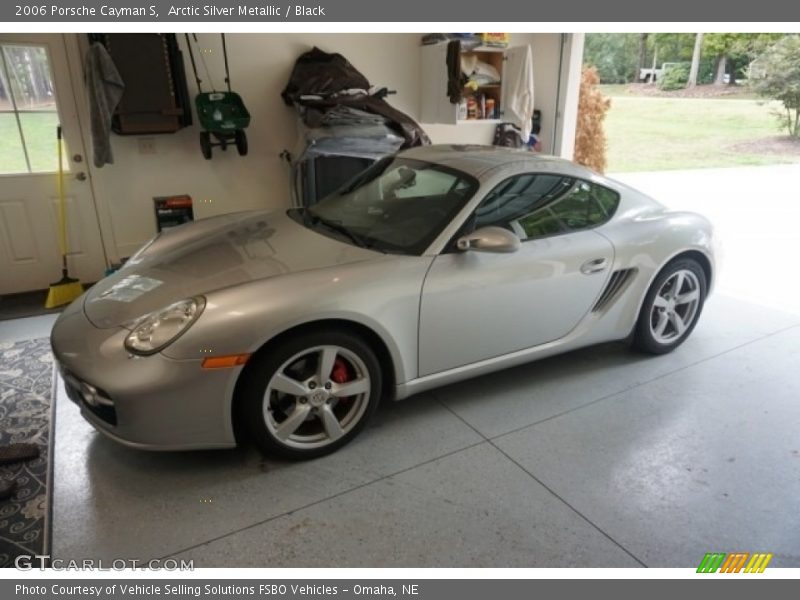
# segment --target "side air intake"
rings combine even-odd
[[[636,271],[635,268],[618,270],[613,272],[606,287],[594,306],[591,312],[599,312],[612,303],[616,299],[632,278]]]

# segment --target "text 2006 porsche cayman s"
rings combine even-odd
[[[295,458],[314,457],[337,449],[359,433],[382,399],[400,399],[423,390],[591,344],[629,338],[637,349],[656,354],[672,351],[691,335],[715,276],[712,229],[707,219],[692,213],[671,211],[635,190],[569,162],[521,151],[477,146],[427,146],[383,159],[327,198],[308,208],[229,214],[184,225],[154,237],[115,274],[99,282],[61,314],[52,333],[52,346],[71,397],[96,429],[125,444],[144,449],[230,448],[244,434],[265,450]]]

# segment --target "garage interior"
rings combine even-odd
[[[382,406],[368,429],[353,443],[330,456],[298,464],[264,456],[250,446],[224,451],[147,453],[120,446],[95,432],[66,397],[62,381],[56,380],[54,403],[52,506],[38,508],[50,514],[49,550],[54,558],[184,558],[206,567],[695,567],[707,551],[771,552],[773,568],[800,565],[800,450],[797,364],[800,351],[800,307],[794,282],[793,229],[800,210],[785,193],[800,174],[797,165],[722,170],[629,174],[620,178],[671,206],[701,212],[714,222],[724,243],[719,279],[693,335],[676,352],[655,358],[638,355],[621,343],[596,346],[459,383]],[[93,169],[86,161],[101,261],[87,261],[80,279],[91,282],[134,252],[155,233],[153,197],[191,195],[195,219],[254,208],[288,208],[291,176],[279,154],[296,143],[296,116],[279,98],[296,56],[314,46],[344,55],[375,84],[397,91],[388,102],[417,120],[434,142],[491,144],[495,122],[427,123],[423,120],[423,58],[419,34],[228,34],[232,81],[253,115],[246,157],[227,150],[205,161],[198,146],[196,125],[169,135],[112,136],[115,164]],[[532,47],[536,105],[543,112],[542,141],[545,152],[569,158],[574,138],[582,45],[581,34],[511,34],[511,45]],[[75,98],[77,137],[86,145],[89,119],[80,81],[85,35],[49,36],[51,58],[61,54]],[[57,314],[0,321],[0,353],[19,341],[48,337]],[[199,36],[212,72],[221,73],[221,58],[209,33]],[[83,227],[95,226],[76,213],[75,252],[91,253]],[[0,204],[18,201],[6,185]],[[5,271],[3,284],[12,289],[11,271]],[[3,236],[13,238],[7,219]],[[1,43],[20,42],[2,34]]]

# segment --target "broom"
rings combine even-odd
[[[79,280],[69,276],[67,262],[68,246],[67,237],[65,196],[63,176],[62,129],[59,124],[57,131],[58,168],[57,183],[59,202],[59,243],[62,260],[62,279],[50,285],[45,305],[46,310],[70,303],[81,295],[84,290]]]

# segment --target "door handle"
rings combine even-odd
[[[587,261],[582,265],[580,269],[582,273],[587,275],[600,272],[606,269],[607,263],[607,258],[595,258]]]
[[[87,178],[87,176],[85,172],[78,172],[77,174],[76,172],[75,178],[79,181],[85,181]]]

